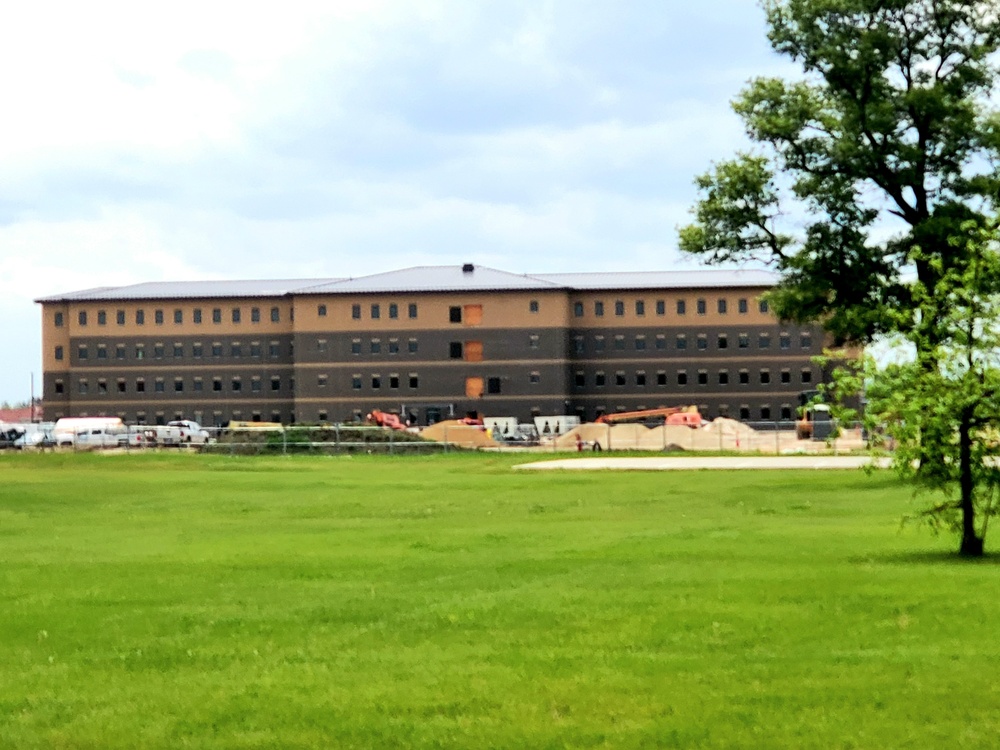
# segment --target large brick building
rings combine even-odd
[[[765,271],[717,271],[587,274],[521,275],[471,265],[420,267],[349,279],[154,283],[92,289],[42,298],[46,416],[120,415],[127,421],[154,423],[182,417],[218,425],[233,419],[293,422],[350,420],[374,408],[405,413],[421,424],[473,412],[486,416],[576,415],[590,421],[602,413],[670,405],[698,405],[705,415],[757,419],[792,419],[800,391],[813,389],[822,374],[810,359],[822,351],[822,330],[778,322],[760,297],[776,280]]]

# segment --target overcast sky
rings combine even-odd
[[[40,310],[33,298],[90,287],[147,281],[359,275],[415,265],[477,262],[517,273],[668,269],[694,266],[676,251],[676,234],[695,198],[692,178],[747,144],[728,103],[750,77],[785,71],[766,43],[762,11],[750,0],[614,0],[452,0],[285,2],[256,13],[253,5],[204,2],[151,3],[14,3],[4,9],[0,33],[0,263],[0,401],[27,399],[31,373],[40,384]]]

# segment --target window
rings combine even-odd
[[[787,384],[791,382],[791,375],[789,369],[782,369],[780,376],[780,382],[783,384]]]
[[[745,349],[749,347],[749,334],[745,333],[740,333],[738,336],[738,347],[741,349]]]
[[[418,316],[418,308],[416,303],[409,303],[408,308],[408,317],[411,319],[416,319]]]
[[[779,348],[783,350],[788,350],[791,346],[790,334],[782,332],[779,337]]]
[[[154,323],[157,325],[162,325],[164,322],[164,313],[162,309],[158,309],[154,311]]]
[[[765,314],[769,312],[769,303],[765,300],[759,300],[759,309],[760,313],[764,313]]]
[[[212,311],[212,322],[215,324],[220,324],[222,321],[222,313],[220,308],[214,308]]]
[[[135,349],[135,360],[143,360],[145,353],[145,349],[143,344],[136,344]]]
[[[370,354],[381,354],[381,343],[380,339],[372,339],[370,342]]]
[[[140,393],[145,392],[145,382],[143,378],[136,378],[136,392]]]
[[[697,347],[699,351],[703,351],[707,350],[707,336],[704,334],[698,334],[697,339]]]
[[[80,311],[78,314],[78,322],[80,326],[87,326],[87,311]]]
[[[410,338],[408,341],[408,353],[413,354],[418,352],[418,340],[414,338]]]
[[[410,389],[417,389],[419,386],[419,376],[415,373],[410,373],[408,377],[408,385]]]
[[[665,335],[663,334],[657,334],[655,340],[655,348],[658,350],[665,350],[666,346]]]
[[[604,305],[603,301],[595,301],[594,306],[594,313],[596,317],[604,317]]]
[[[174,324],[178,324],[178,325],[183,323],[183,311],[180,309],[175,309],[173,314],[173,318]]]
[[[100,309],[97,314],[97,322],[99,326],[104,326],[107,322],[107,318],[106,311]]]
[[[529,349],[539,349],[539,337],[537,334],[529,335]]]
[[[748,421],[750,418],[750,409],[748,405],[741,405],[739,409],[739,419],[743,421]]]
[[[389,389],[398,389],[400,385],[400,379],[398,374],[390,374],[389,379]]]
[[[324,304],[319,304],[317,308],[317,317],[327,317],[327,306]]]
[[[449,347],[449,357],[452,359],[462,359],[463,355],[463,346],[462,342],[450,342]]]
[[[638,371],[636,374],[636,386],[643,387],[646,385],[646,373],[643,371]]]
[[[738,301],[738,311],[740,314],[744,314],[748,313],[748,300],[745,298],[740,298]]]
[[[538,300],[530,300],[529,303],[529,312],[534,314],[539,312],[539,304]]]
[[[727,385],[729,382],[729,374],[727,370],[720,370],[718,373],[718,383],[721,385]]]
[[[355,355],[359,355],[361,351],[361,340],[357,338],[352,340],[351,345],[351,353]]]
[[[192,344],[191,354],[193,358],[201,358],[203,354],[203,344],[200,342],[196,342]]]
[[[802,332],[800,335],[800,347],[803,349],[810,349],[812,345],[811,333],[807,332]]]
[[[636,316],[645,316],[645,304],[644,300],[635,300],[635,312]]]
[[[236,358],[241,358],[242,354],[242,347],[240,342],[232,342],[231,347],[231,357]]]
[[[659,386],[667,386],[667,375],[666,371],[657,371],[657,377],[656,384]]]
[[[237,324],[241,323],[241,308],[232,308],[231,313],[231,319],[232,323]]]
[[[717,338],[717,349],[728,349],[728,338],[727,334],[719,334]]]
[[[585,353],[585,340],[584,336],[580,335],[575,335],[573,341],[574,354],[581,355]]]
[[[319,339],[317,342],[317,351],[322,352],[327,352],[327,340],[323,339]]]
[[[165,392],[165,383],[163,377],[157,377],[154,382],[154,391],[158,393]]]
[[[812,383],[812,371],[809,369],[803,369],[801,372],[801,383]]]
[[[250,348],[250,356],[253,358],[261,358],[261,343],[256,341],[251,343]]]
[[[760,349],[766,349],[770,347],[770,334],[766,333],[760,333],[758,341],[758,345]]]
[[[221,357],[222,353],[222,346],[221,342],[213,342],[211,348],[211,352],[213,357]]]
[[[678,334],[676,338],[675,345],[677,350],[686,350],[687,344],[686,334]]]
[[[370,305],[370,315],[372,320],[380,319],[380,306],[377,302]]]
[[[124,360],[126,356],[126,348],[124,344],[117,344],[115,357],[119,360]]]
[[[184,354],[183,353],[183,345],[179,343],[175,343],[173,346],[173,358],[183,358]]]
[[[203,379],[200,377],[193,377],[192,390],[196,392],[200,392],[203,391]]]
[[[390,303],[388,307],[388,317],[391,319],[398,319],[399,313],[398,304],[394,303]]]
[[[458,306],[450,306],[449,309],[449,322],[454,323],[462,323],[462,308]]]
[[[270,381],[271,385],[271,392],[277,392],[281,390],[281,381],[280,377],[276,376],[272,376]]]
[[[106,360],[107,358],[107,350],[106,345],[100,343],[97,347],[97,359]]]
[[[123,379],[118,379],[116,383],[117,392],[122,393],[126,393],[126,381]]]
[[[202,322],[202,310],[199,308],[195,308],[192,312],[192,318],[194,323],[200,325]]]
[[[126,315],[124,310],[116,310],[116,324],[120,326],[124,326],[126,321]]]
[[[761,384],[766,384],[770,383],[770,375],[769,370],[765,369],[761,369],[759,373],[759,380]]]
[[[87,394],[89,388],[87,379],[80,379],[78,382],[78,392],[81,394]]]
[[[352,319],[359,320],[361,319],[361,304],[352,304]]]
[[[64,316],[62,312],[56,312],[54,315],[54,325],[57,327],[62,327],[64,324]]]
[[[269,344],[269,356],[272,358],[278,358],[280,355],[280,346],[279,342],[275,341],[271,341]]]
[[[261,378],[258,376],[253,376],[251,379],[251,391],[257,393],[262,392],[262,387]]]
[[[626,375],[624,371],[616,371],[615,376],[615,386],[626,386]]]
[[[59,361],[63,360],[64,356],[64,351],[62,346],[55,346],[54,355],[55,360]]]
[[[234,392],[240,392],[242,389],[242,382],[240,377],[233,377],[231,383],[231,390]]]
[[[646,350],[646,339],[645,335],[637,335],[635,338],[635,348],[637,351]]]
[[[574,386],[579,388],[585,386],[585,375],[584,371],[576,371],[574,374]]]
[[[763,420],[771,420],[771,411],[770,406],[766,405],[760,408],[760,418]]]
[[[686,371],[682,370],[677,372],[677,383],[679,386],[683,386],[687,385],[687,375]]]
[[[657,300],[655,304],[656,315],[661,316],[665,315],[665,300]]]
[[[154,358],[158,359],[162,359],[164,356],[164,345],[161,343],[156,343],[154,346]]]
[[[780,414],[780,419],[785,420],[790,420],[792,417],[792,413],[791,406],[787,404],[782,404]]]
[[[594,347],[595,351],[605,351],[605,337],[602,335],[596,335],[594,341]]]
[[[604,387],[606,384],[606,374],[602,371],[597,371],[595,374],[595,387]]]
[[[135,319],[136,325],[144,325],[145,319],[144,310],[138,309],[135,314]]]
[[[582,302],[576,301],[578,302],[574,302],[573,309],[575,317],[582,317],[584,314],[584,306]]]
[[[698,315],[705,315],[707,311],[707,302],[703,299],[698,299],[696,302],[696,310]]]
[[[183,380],[182,378],[175,378],[174,385],[174,392],[183,392],[184,389]]]
[[[540,383],[540,372],[530,372],[529,375],[529,384],[536,384]]]
[[[697,381],[699,385],[708,385],[708,374],[707,370],[698,370]]]
[[[621,300],[617,300],[614,305],[615,309],[615,316],[624,316],[625,312],[625,303]]]
[[[221,378],[213,378],[213,392],[222,392],[222,382]]]
[[[676,305],[676,315],[686,315],[686,300],[677,300]]]
[[[275,323],[280,322],[280,308],[276,307],[272,307],[270,310],[270,318],[271,322]]]
[[[84,360],[88,359],[88,347],[85,345],[79,345],[78,348],[78,360]]]
[[[487,380],[487,393],[495,395],[501,393],[501,378],[497,377],[489,377]]]
[[[54,383],[54,390],[56,394],[62,394],[65,392],[64,387],[64,380],[56,380]]]
[[[624,335],[615,335],[614,340],[614,349],[616,350],[623,351],[625,348],[625,339]]]
[[[740,385],[745,385],[749,384],[749,371],[745,369],[741,369],[739,372],[738,378]]]
[[[722,315],[727,314],[728,308],[728,304],[726,299],[721,298],[717,300],[717,308],[718,314]]]
[[[381,386],[381,376],[378,374],[373,374],[371,377],[371,386],[373,390],[378,390]]]

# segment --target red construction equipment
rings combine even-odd
[[[367,415],[366,420],[369,424],[396,430],[405,430],[406,426],[397,415],[390,413],[383,412],[376,409]]]
[[[643,422],[659,418],[663,418],[663,423],[669,425],[682,425],[694,428],[701,427],[704,422],[696,406],[687,407],[668,407],[627,412],[605,414],[597,418],[596,423],[611,424],[633,422]]]

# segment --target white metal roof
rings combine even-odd
[[[536,275],[516,274],[487,267],[468,264],[464,266],[420,266],[353,278],[159,282],[149,282],[118,287],[101,287],[38,298],[35,302],[133,300],[262,297],[277,297],[298,294],[420,293],[467,291],[566,290],[621,290],[711,288],[766,288],[776,284],[780,276],[768,271],[751,269],[642,272],[547,274]]]

